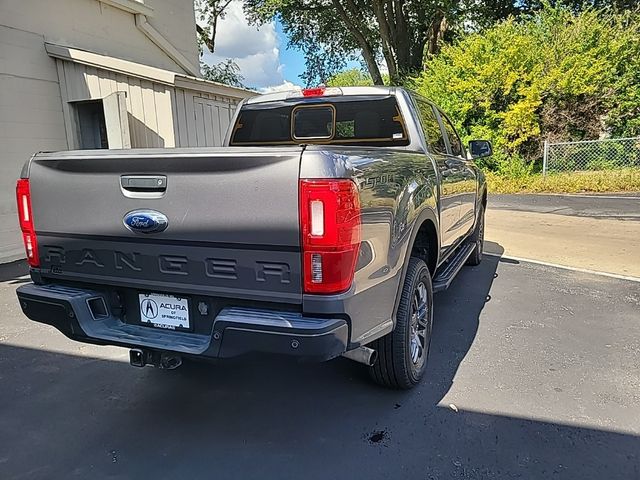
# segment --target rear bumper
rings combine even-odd
[[[209,334],[181,332],[125,323],[111,311],[108,300],[99,292],[57,285],[42,285],[28,284],[17,288],[17,294],[23,313],[33,321],[52,325],[70,338],[81,342],[174,352],[186,355],[210,358],[228,358],[251,352],[286,354],[318,361],[324,361],[338,356],[346,351],[348,340],[348,326],[346,320],[334,318],[312,318],[293,312],[232,307],[224,308],[216,315]],[[106,306],[97,310],[89,306],[97,304]]]

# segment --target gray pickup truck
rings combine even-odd
[[[481,262],[487,193],[485,179],[471,159],[491,155],[491,144],[481,140],[471,142],[468,155],[448,117],[432,103],[404,89],[388,87],[319,88],[252,97],[239,106],[222,148],[73,151],[35,154],[25,165],[17,187],[18,213],[33,282],[16,290],[22,310],[32,320],[52,325],[70,338],[81,342],[129,347],[131,365],[176,368],[184,359],[233,357],[250,352],[268,352],[321,361],[344,356],[368,365],[374,381],[391,388],[409,388],[418,383],[426,368],[433,318],[433,292],[447,288],[463,265]]]

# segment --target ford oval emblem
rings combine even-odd
[[[142,209],[129,212],[124,216],[123,221],[126,228],[135,233],[143,233],[147,234],[160,232],[166,229],[168,225],[168,220],[166,216],[158,211]]]

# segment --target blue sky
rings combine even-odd
[[[283,77],[288,81],[294,83],[301,83],[299,76],[305,70],[304,61],[304,56],[299,50],[295,49],[287,48],[287,38],[282,29],[282,25],[277,21],[275,27],[279,45],[279,57],[283,67]]]
[[[298,50],[287,49],[287,38],[282,32],[282,28],[273,22],[257,27],[248,23],[243,11],[241,1],[237,0],[230,4],[223,19],[219,21],[216,39],[216,51],[212,54],[207,51],[203,54],[202,60],[209,64],[214,64],[229,58],[233,59],[240,68],[240,72],[244,78],[244,84],[248,87],[264,91],[271,91],[279,89],[290,89],[302,84],[299,75],[304,71],[304,60],[302,55]]]
[[[240,72],[244,78],[244,84],[248,87],[264,91],[287,90],[303,84],[299,76],[304,70],[304,56],[299,50],[287,48],[288,42],[281,25],[275,22],[271,22],[258,28],[253,25],[249,25],[243,11],[241,1],[235,0],[229,7],[224,18],[219,22],[216,40],[216,49],[214,54],[205,51],[201,60],[209,64],[214,64],[229,58],[233,59],[240,68]],[[349,62],[348,67],[358,67],[358,62]]]

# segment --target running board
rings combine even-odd
[[[436,276],[433,280],[433,291],[437,292],[445,290],[449,287],[451,283],[460,270],[465,264],[466,261],[476,248],[476,242],[472,243],[466,243],[459,247],[450,259],[436,272]]]

